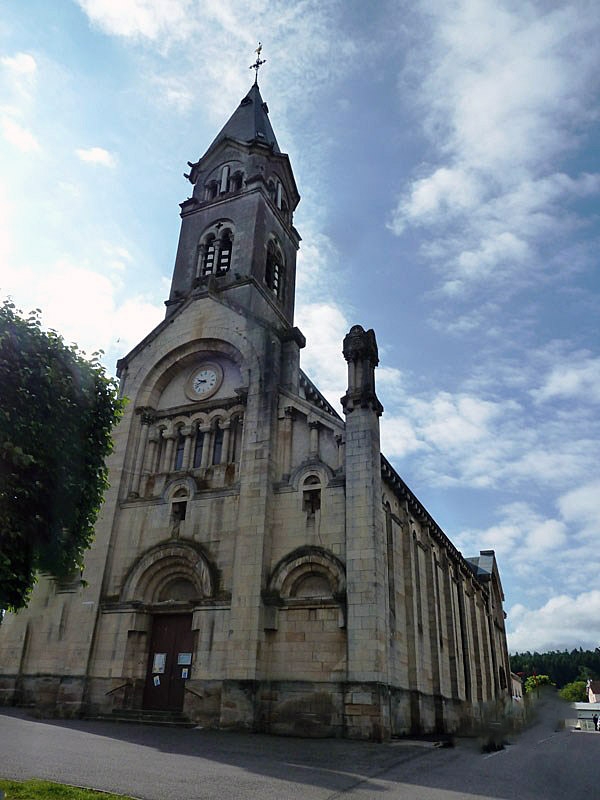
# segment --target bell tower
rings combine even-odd
[[[209,292],[235,304],[279,329],[293,327],[296,261],[300,237],[293,225],[293,213],[300,199],[288,156],[280,151],[257,81],[250,90],[201,158],[195,162],[188,162],[190,170],[186,177],[193,186],[192,196],[181,204],[181,229],[170,295],[166,302],[168,318],[189,299],[199,297]]]

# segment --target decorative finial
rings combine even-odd
[[[255,52],[257,56],[256,62],[248,68],[255,70],[255,79],[254,83],[257,84],[258,78],[258,71],[262,65],[266,62],[266,59],[262,60],[260,57],[262,49],[262,45],[259,40],[258,46]]]

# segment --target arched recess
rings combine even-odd
[[[278,562],[273,571],[268,584],[268,594],[272,597],[278,597],[283,600],[291,600],[295,598],[332,599],[340,600],[345,593],[345,570],[341,561],[331,552],[323,548],[315,546],[306,546],[294,550]]]
[[[192,368],[198,358],[198,354],[206,355],[212,353],[228,358],[238,366],[241,373],[243,386],[248,386],[251,371],[258,370],[258,357],[251,343],[243,336],[232,330],[215,331],[215,336],[191,341],[169,352],[153,366],[146,376],[139,390],[136,400],[136,408],[155,408],[163,391],[177,373],[188,368]],[[235,340],[235,343],[226,340]]]
[[[216,585],[214,569],[205,555],[196,547],[188,543],[177,541],[159,545],[146,552],[132,567],[124,583],[121,594],[121,602],[141,602],[146,605],[152,605],[170,599],[191,601],[214,597]],[[168,598],[169,588],[181,596]]]

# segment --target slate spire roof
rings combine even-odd
[[[233,114],[210,145],[207,152],[211,150],[219,142],[225,138],[231,138],[245,143],[258,142],[268,145],[277,153],[281,152],[268,117],[268,108],[261,96],[258,84],[254,83]]]

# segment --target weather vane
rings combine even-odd
[[[257,56],[256,62],[248,68],[255,70],[255,84],[257,84],[258,76],[258,71],[262,65],[266,62],[266,59],[261,60],[260,56],[262,49],[262,45],[259,40],[258,46],[255,52]]]

